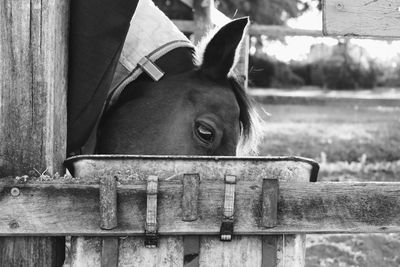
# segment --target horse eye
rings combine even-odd
[[[214,140],[214,132],[212,128],[210,126],[198,123],[197,125],[196,123],[196,127],[195,131],[198,138],[202,141],[206,143],[212,143]]]

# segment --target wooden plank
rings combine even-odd
[[[164,237],[160,238],[158,248],[146,248],[144,245],[144,237],[136,238],[130,237],[120,239],[120,253],[119,266],[147,266],[151,267],[166,266],[183,266],[183,254],[184,250],[183,245],[183,240],[181,236],[175,237]]]
[[[144,237],[119,237],[119,248],[118,267],[141,266],[151,267],[166,266],[183,266],[183,244],[182,237],[164,237],[160,238],[158,248],[146,248],[144,245]],[[71,267],[79,267],[83,266],[88,267],[96,267],[101,266],[102,237],[72,237],[71,246],[72,249],[71,254]]]
[[[298,233],[343,233],[400,232],[400,183],[301,183],[281,182],[278,206],[278,219],[277,226],[273,228],[261,228],[261,184],[239,180],[236,185],[235,224],[235,235]],[[1,198],[0,235],[96,235],[100,236],[121,235],[142,235],[144,231],[146,200],[146,186],[142,181],[135,185],[123,185],[118,187],[119,208],[118,206],[119,226],[112,230],[101,230],[99,226],[99,200],[98,186],[71,185],[67,187],[52,185],[31,185],[19,186],[20,194],[17,198],[10,195],[11,186],[5,185]],[[199,200],[199,219],[191,222],[182,221],[181,212],[182,182],[178,181],[160,181],[159,190],[158,211],[159,233],[163,235],[179,235],[183,234],[202,235],[218,235],[220,230],[224,192],[224,184],[218,181],[210,182],[201,182]]]
[[[262,222],[261,223],[263,227],[275,227],[277,223],[277,210],[278,206],[277,206],[279,195],[279,185],[278,180],[264,179],[263,183],[262,194],[262,213],[261,218]]]
[[[97,238],[93,237],[77,237],[73,236],[71,239],[71,267],[79,267],[83,266],[88,267],[96,267],[101,266],[102,238],[98,237]]]
[[[302,36],[319,37],[323,37],[322,31],[320,30],[314,30],[298,29],[285,26],[275,25],[268,25],[252,24],[249,28],[249,36],[265,35],[269,37],[295,36]]]
[[[257,266],[261,266],[261,253],[262,241],[261,237],[251,237],[243,236],[239,237],[235,236],[231,242],[221,242],[218,238],[206,236],[202,236],[200,239],[200,258],[199,260],[200,266],[247,266],[252,267]]]
[[[396,37],[396,38],[400,37],[400,31],[398,19],[399,15],[400,0],[339,0],[323,0],[323,31],[325,35],[341,35],[355,37],[361,36],[366,37]]]
[[[278,175],[284,180],[292,180],[301,177],[306,180],[310,180],[310,174],[313,173],[314,180],[318,169],[312,162],[296,158],[253,158],[219,157],[215,158],[205,157],[178,157],[166,156],[150,157],[114,156],[110,157],[94,156],[89,157],[79,157],[70,160],[69,165],[73,165],[76,175],[80,177],[86,181],[90,181],[95,173],[99,171],[104,172],[112,170],[118,170],[118,181],[123,183],[132,178],[141,180],[145,180],[147,176],[156,174],[163,179],[182,179],[185,173],[198,173],[202,180],[207,180],[214,183],[217,180],[222,180],[227,170],[238,171],[245,177],[250,180],[256,180],[266,176]],[[185,258],[185,266],[198,266],[199,243],[198,237],[188,237],[184,236]]]
[[[117,237],[103,237],[102,240],[101,261],[101,267],[116,267],[118,266],[119,248],[119,238]],[[84,247],[82,251],[86,251]]]
[[[296,235],[284,235],[266,236],[262,237],[262,247],[263,253],[262,266],[265,267],[288,266],[305,266],[305,259],[306,245],[305,247],[306,235],[304,234],[298,234]]]
[[[198,208],[199,188],[200,178],[198,174],[184,174],[183,179],[182,208],[182,221],[194,221],[198,219]]]
[[[269,25],[251,24],[248,29],[248,33],[250,36],[265,35],[271,37],[294,36],[304,36],[319,37],[323,37],[322,30],[310,30],[291,28],[286,26],[274,25]],[[183,32],[194,32],[196,26],[194,22],[189,20],[173,20],[174,24]]]
[[[3,0],[0,5],[0,156],[0,178],[9,175],[20,175],[34,172],[34,168],[40,172],[45,172],[49,173],[62,172],[62,163],[65,157],[66,135],[67,44],[69,9],[69,1],[58,1],[54,0],[44,1],[36,0],[26,1]],[[0,266],[60,266],[64,258],[64,238],[15,237],[2,237],[0,241]],[[16,221],[12,226],[18,226]]]

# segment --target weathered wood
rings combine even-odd
[[[119,248],[118,267],[141,266],[183,266],[183,244],[182,237],[161,237],[158,248],[146,248],[144,245],[144,237],[119,237]],[[102,245],[101,238],[97,237],[73,237],[71,247],[75,249],[71,251],[72,258],[71,261],[71,267],[79,267],[83,266],[88,267],[96,267],[101,266],[101,253]]]
[[[269,37],[295,36],[302,36],[319,37],[323,37],[322,31],[320,30],[311,30],[301,29],[291,28],[286,26],[274,25],[268,25],[252,24],[249,28],[249,36],[265,35]]]
[[[296,235],[286,235],[264,236],[262,238],[262,249],[263,253],[262,266],[265,267],[288,266],[305,266],[305,259],[306,245],[305,247],[306,235],[304,234],[298,234]]]
[[[280,182],[280,195],[278,205],[278,219],[277,226],[269,229],[261,226],[261,212],[262,208],[261,185],[253,182],[239,181],[236,186],[235,223],[235,235],[298,233],[339,233],[400,232],[400,183],[302,183]],[[123,185],[118,188],[120,226],[112,230],[101,230],[98,226],[99,219],[98,186],[71,185],[67,187],[51,185],[20,186],[20,194],[17,198],[10,195],[11,186],[5,185],[1,198],[0,235],[97,235],[101,236],[118,235],[142,235],[144,231],[146,200],[146,184],[142,181],[135,185]],[[161,235],[200,234],[219,235],[224,194],[224,185],[221,181],[201,182],[199,200],[199,220],[184,223],[181,219],[181,203],[182,185],[181,181],[160,181],[158,206],[158,231]]]
[[[200,266],[247,266],[251,267],[256,266],[261,266],[261,248],[262,246],[261,237],[248,237],[244,236],[238,237],[233,237],[232,242],[222,242],[214,237],[202,236],[200,239]]]
[[[66,130],[67,37],[69,1],[21,1],[3,0],[0,5],[0,56],[1,60],[0,69],[0,176],[27,174],[35,169],[41,172],[46,171],[52,173],[62,170],[62,163],[65,158]]]
[[[108,174],[106,173],[99,178],[100,186],[99,190],[100,200],[100,227],[105,230],[109,230],[117,227],[117,181],[115,176],[110,173]]]
[[[97,238],[91,237],[81,237],[71,236],[71,267],[79,267],[83,266],[88,267],[96,267],[101,266],[102,239],[98,237]]]
[[[261,218],[262,222],[261,225],[268,228],[276,226],[277,222],[277,213],[278,205],[277,207],[279,196],[279,185],[278,180],[264,179],[262,187],[262,213]]]
[[[196,43],[203,38],[205,34],[209,31],[212,26],[212,22],[211,15],[212,9],[214,6],[214,0],[194,0],[193,5],[194,12],[193,17],[195,26],[193,31],[194,35],[194,39],[195,43]]]
[[[0,176],[27,174],[35,171],[53,173],[62,171],[62,162],[65,157],[66,135],[67,44],[69,8],[69,1],[42,0],[22,1],[5,0],[0,2],[0,153]],[[63,238],[33,237],[2,237],[0,241],[0,266],[61,266],[64,256],[64,243]],[[17,221],[11,225],[18,226]],[[15,209],[15,213],[20,211]]]
[[[120,251],[120,255],[119,266],[151,266],[155,267],[160,266],[183,266],[183,240],[181,236],[174,237],[164,237],[160,238],[158,248],[148,248],[144,247],[144,238],[134,238],[130,237],[121,239]]]
[[[184,174],[183,179],[183,183],[182,206],[182,221],[193,221],[197,220],[198,216],[198,202],[199,194],[200,178],[198,174]]]
[[[157,206],[158,194],[158,177],[152,175],[147,178],[146,195],[147,193],[146,206],[145,231],[145,246],[148,248],[156,248],[158,243],[158,235],[157,231],[158,227],[158,215],[157,211],[158,205]]]
[[[373,37],[380,37],[384,38],[391,37],[400,37],[400,30],[398,21],[400,2],[399,0],[374,0],[370,1],[360,0],[323,0],[323,31],[325,35],[342,35],[354,37],[360,36]]]
[[[198,236],[185,236],[183,237],[184,255],[184,266],[187,267],[198,267],[199,265],[200,244],[200,237]]]
[[[101,259],[101,267],[118,267],[119,246],[119,238],[117,237],[104,237],[102,238]]]
[[[269,25],[251,24],[248,29],[248,33],[250,36],[265,35],[271,37],[294,36],[304,36],[319,37],[323,37],[322,30],[310,30],[291,28],[286,26],[274,25]],[[173,20],[174,24],[183,32],[194,32],[196,28],[195,22],[188,20]]]
[[[93,179],[93,174],[97,172],[105,172],[111,170],[118,170],[118,180],[123,184],[132,179],[145,180],[147,176],[156,174],[163,180],[177,179],[178,184],[184,173],[199,173],[201,181],[208,181],[214,183],[214,181],[222,180],[227,170],[234,171],[239,171],[246,179],[255,180],[277,175],[283,179],[289,181],[302,176],[306,181],[311,178],[310,173],[315,180],[318,167],[311,162],[307,160],[296,158],[251,158],[221,157],[214,158],[202,157],[175,157],[167,156],[149,157],[115,156],[109,157],[93,156],[91,157],[80,157],[69,160],[68,166],[73,164],[76,175],[89,182]],[[199,251],[198,238],[184,236],[186,266],[198,266],[198,257]],[[190,244],[197,244],[197,246],[191,246],[190,249],[185,245]],[[175,218],[180,218],[181,213],[175,215]]]

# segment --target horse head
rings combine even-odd
[[[235,75],[231,70],[235,61],[235,54],[248,22],[247,17],[230,22],[217,31],[206,44],[203,52],[195,51],[188,48],[179,48],[170,52],[168,56],[160,59],[157,64],[167,70],[165,75],[161,80],[154,82],[144,75],[127,86],[121,94],[116,104],[104,116],[99,127],[96,153],[107,154],[199,155],[235,155],[239,143],[248,141],[252,131],[252,108],[243,88]],[[196,58],[201,54],[201,63],[196,63]]]

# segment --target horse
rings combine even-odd
[[[232,71],[237,57],[237,51],[249,22],[248,18],[236,19],[213,31],[196,48],[159,9],[155,7],[151,0],[140,0],[134,14],[121,52],[104,106],[96,127],[93,128],[92,139],[95,144],[94,149],[87,145],[89,153],[102,154],[172,155],[233,156],[254,150],[257,129],[256,125],[257,117],[254,107],[245,92],[239,77]],[[82,119],[83,122],[71,123],[69,133],[70,151],[74,151],[85,135],[83,130],[79,137],[73,138],[82,127],[90,128],[91,124]],[[78,114],[89,114],[89,108],[74,109],[74,103],[81,98],[80,86],[74,86],[79,89],[72,92],[70,100],[70,111],[76,113],[69,115],[70,122],[74,121]],[[196,248],[197,238],[186,238],[184,242],[185,252],[185,262],[193,262],[198,255]],[[74,69],[73,75],[79,75],[84,72]],[[78,23],[75,27],[80,30]],[[77,4],[86,4],[78,1]]]
[[[234,156],[245,148],[251,147],[255,131],[254,122],[256,118],[253,106],[246,94],[237,75],[232,71],[237,55],[237,50],[249,22],[248,18],[240,18],[232,21],[215,31],[202,41],[196,49],[192,44],[178,45],[156,60],[150,61],[150,65],[162,74],[162,78],[156,79],[144,68],[136,68],[142,72],[135,75],[134,79],[129,79],[128,75],[123,79],[114,77],[117,89],[110,93],[107,106],[98,127],[95,153],[100,154],[178,155]],[[133,58],[139,46],[146,46],[143,39],[149,43],[157,42],[170,28],[175,34],[177,30],[172,22],[164,18],[163,22],[154,26],[151,34],[145,33],[148,40],[136,32],[128,35],[121,56],[120,63]],[[151,16],[144,16],[148,21],[143,31],[157,18],[165,16],[151,6]],[[153,5],[147,0],[140,0],[135,14],[140,13],[141,5]],[[133,74],[135,65],[128,71]],[[179,39],[187,38],[180,34]]]

